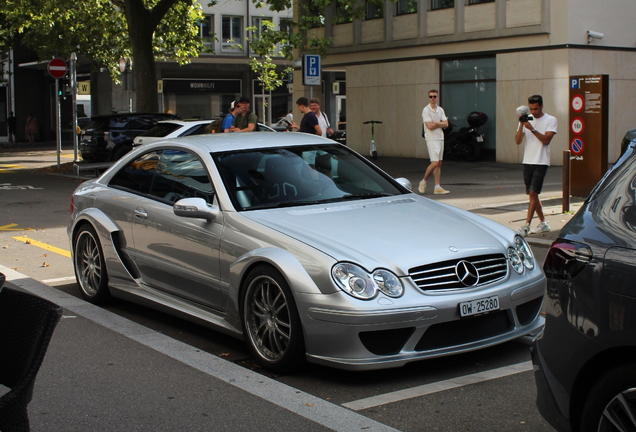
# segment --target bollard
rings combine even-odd
[[[562,197],[562,209],[563,213],[570,212],[570,160],[571,162],[570,155],[571,153],[568,149],[563,152],[563,164]]]

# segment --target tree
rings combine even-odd
[[[292,45],[289,44],[290,40],[290,35],[285,31],[278,31],[274,29],[274,24],[268,20],[263,20],[261,23],[261,28],[255,27],[247,27],[249,48],[253,54],[249,64],[251,69],[256,75],[261,86],[263,98],[262,111],[261,119],[265,120],[266,114],[265,92],[273,91],[282,85],[284,76],[293,70],[293,67],[288,67],[280,73],[276,72],[276,64],[273,63],[272,57],[279,48],[282,54],[289,60],[293,60]]]
[[[0,0],[0,21],[6,24],[0,31],[0,46],[16,43],[9,38],[15,38],[26,47],[33,49],[41,60],[57,57],[69,58],[71,51],[88,58],[96,67],[107,67],[115,79],[119,75],[118,64],[121,58],[133,58],[133,74],[137,91],[137,111],[158,111],[156,88],[155,59],[174,59],[183,65],[200,53],[202,44],[198,34],[198,23],[202,17],[201,8],[195,0]]]

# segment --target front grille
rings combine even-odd
[[[509,316],[508,311],[498,311],[475,317],[448,322],[433,325],[427,329],[415,348],[416,351],[424,351],[445,348],[469,343],[479,341],[504,334],[510,331],[514,328]]]
[[[490,254],[480,256],[456,259],[430,264],[413,268],[409,270],[409,275],[419,288],[425,291],[438,290],[453,290],[471,288],[477,286],[481,286],[502,280],[507,276],[508,270],[508,264],[505,255],[501,254]],[[476,284],[468,286],[459,279],[456,270],[456,265],[462,261],[466,261],[472,264],[478,272],[479,278]]]

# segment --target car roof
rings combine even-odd
[[[149,149],[155,147],[163,147],[173,144],[182,145],[192,147],[205,152],[221,152],[233,150],[244,150],[301,145],[322,144],[337,144],[330,140],[316,135],[298,132],[280,133],[274,134],[270,132],[243,132],[241,133],[223,133],[199,135],[177,138],[168,138],[155,143],[144,145],[144,148]]]
[[[180,118],[174,114],[162,113],[131,113],[125,112],[127,113],[116,113],[103,115],[99,115],[91,116],[91,120],[107,119],[119,117],[161,117],[165,119],[174,119],[176,120]]]
[[[183,120],[172,119],[168,120],[163,120],[156,123],[158,124],[167,123],[172,124],[176,124],[182,126],[186,126],[204,124],[208,124],[214,121],[218,121],[218,119],[196,120]]]

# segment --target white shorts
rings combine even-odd
[[[444,146],[444,140],[427,140],[426,142],[430,160],[431,162],[435,162],[443,160]]]

